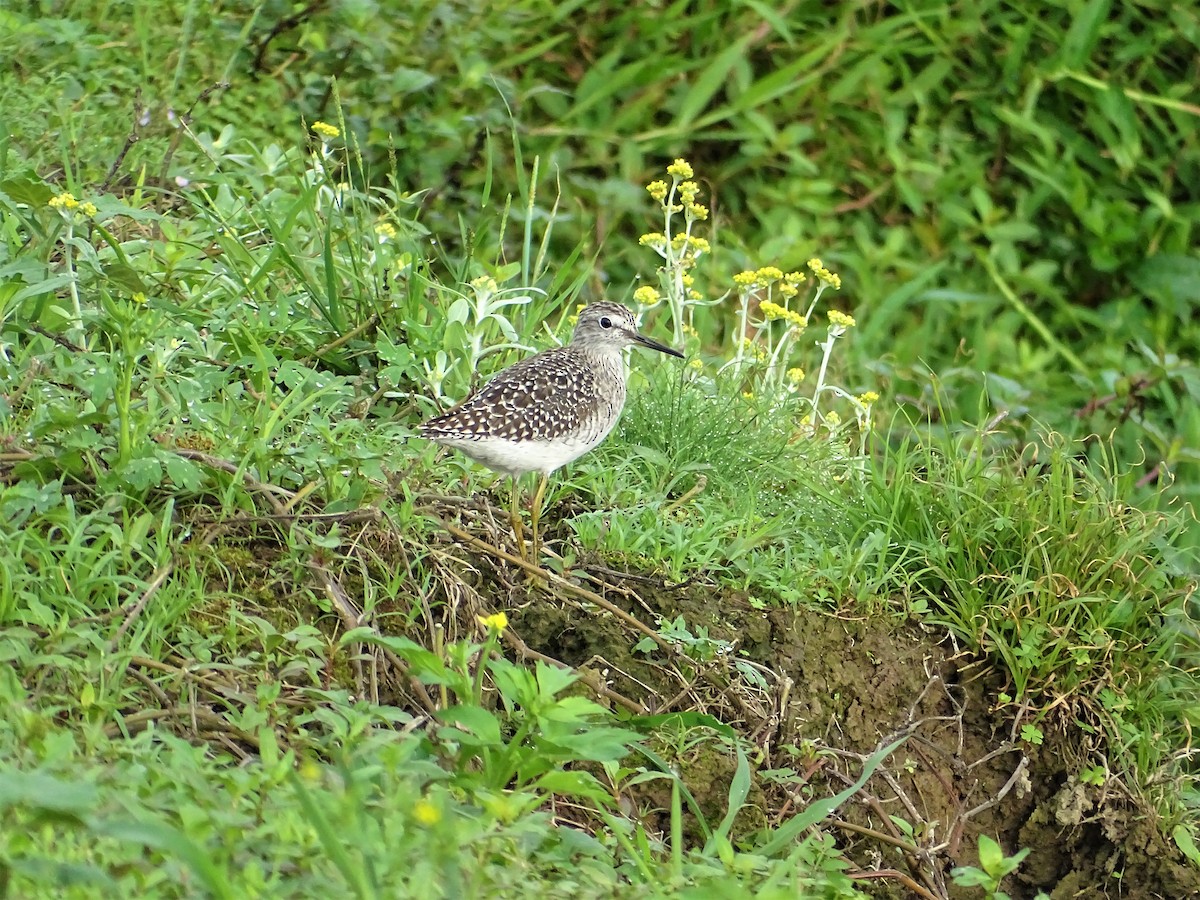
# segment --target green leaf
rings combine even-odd
[[[711,715],[694,711],[686,711],[644,716],[631,716],[627,723],[645,734],[667,725],[685,730],[700,727],[709,728],[728,738],[734,738],[737,734],[732,727]],[[652,647],[657,645],[652,643]]]
[[[127,294],[148,294],[152,292],[152,288],[144,281],[139,273],[129,265],[119,262],[113,262],[103,267],[104,276],[108,282],[120,288]]]
[[[998,843],[986,834],[979,835],[978,850],[981,868],[986,872],[993,875],[998,873],[1004,861],[1004,854]]]
[[[43,182],[25,177],[18,177],[0,181],[0,191],[19,204],[25,204],[31,207],[36,208],[45,206],[55,194],[54,190]]]
[[[737,758],[737,765],[730,787],[726,814],[706,844],[705,855],[709,855],[716,850],[720,843],[727,841],[738,813],[742,808],[749,794],[751,784],[750,771],[748,761],[740,743],[735,746]]]
[[[227,877],[219,871],[205,851],[180,831],[162,822],[144,821],[116,821],[96,825],[92,828],[96,833],[110,838],[136,843],[158,851],[169,857],[173,857],[186,864],[211,896],[219,898],[233,898]]]
[[[464,729],[479,740],[481,744],[491,746],[503,746],[503,740],[499,721],[492,713],[478,706],[453,706],[440,713],[438,718],[443,722]]]
[[[38,772],[0,771],[0,810],[16,807],[46,811],[80,818],[95,806],[98,794],[96,788],[89,784],[65,781]]]
[[[833,796],[812,802],[802,811],[776,830],[771,839],[763,846],[755,851],[765,856],[773,856],[779,853],[789,851],[797,836],[802,832],[822,821],[841,805],[853,797],[864,785],[890,754],[903,745],[906,739],[903,738],[875,752],[865,763],[860,777],[849,787]]]
[[[1184,856],[1196,866],[1200,866],[1200,850],[1197,849],[1191,829],[1186,825],[1181,823],[1174,826],[1171,833],[1176,846]]]
[[[193,491],[198,490],[205,480],[205,474],[203,469],[192,461],[172,453],[162,455],[161,460],[167,476],[175,486],[186,491]]]
[[[1059,57],[1061,63],[1065,68],[1076,69],[1085,68],[1098,41],[1101,27],[1108,18],[1112,0],[1093,0],[1080,11],[1073,13],[1072,24],[1063,41]]]
[[[744,59],[753,34],[748,34],[734,42],[710,62],[685,96],[675,117],[675,127],[682,128],[689,126],[703,112],[717,92],[724,87],[734,66]]]

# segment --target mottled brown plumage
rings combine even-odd
[[[538,528],[541,500],[549,474],[599,445],[616,424],[626,399],[625,369],[622,350],[635,343],[681,358],[682,354],[639,333],[631,310],[612,302],[596,302],[582,309],[570,344],[544,351],[501,371],[459,406],[422,424],[421,436],[455,449],[491,469],[513,477],[512,522],[520,553],[526,553],[517,501],[517,479],[527,471],[543,474],[531,510],[535,561],[540,554]]]
[[[681,358],[681,353],[639,334],[631,311],[617,303],[597,302],[583,309],[570,344],[544,351],[501,371],[458,407],[421,425],[422,436],[456,449],[493,470],[516,476],[533,470],[548,474],[598,445],[614,427],[627,397],[622,349],[634,342]]]

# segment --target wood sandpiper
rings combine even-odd
[[[539,526],[540,510],[549,474],[598,446],[616,425],[626,398],[626,374],[622,350],[635,343],[681,359],[683,354],[638,332],[633,312],[618,303],[595,302],[581,310],[570,344],[544,351],[502,370],[459,406],[420,425],[421,436],[457,450],[490,469],[512,477],[512,524],[520,555],[526,557],[519,505],[519,478],[530,471],[542,473],[530,510],[534,563],[540,560]]]

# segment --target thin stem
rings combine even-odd
[[[831,330],[825,341],[820,344],[822,351],[822,358],[817,377],[812,403],[812,410],[815,423],[821,419],[818,408],[818,400],[824,388],[824,382],[828,365],[837,336]]]
[[[72,306],[72,326],[68,334],[69,339],[80,345],[84,344],[85,334],[83,325],[81,304],[78,287],[78,278],[74,263],[73,248],[71,242],[73,235],[73,223],[68,213],[65,234],[62,243],[65,266],[70,276],[69,283],[69,290]]]

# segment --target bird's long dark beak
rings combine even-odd
[[[677,350],[669,346],[648,337],[636,331],[633,331],[628,334],[633,341],[644,346],[678,358],[684,358],[683,354]]]

